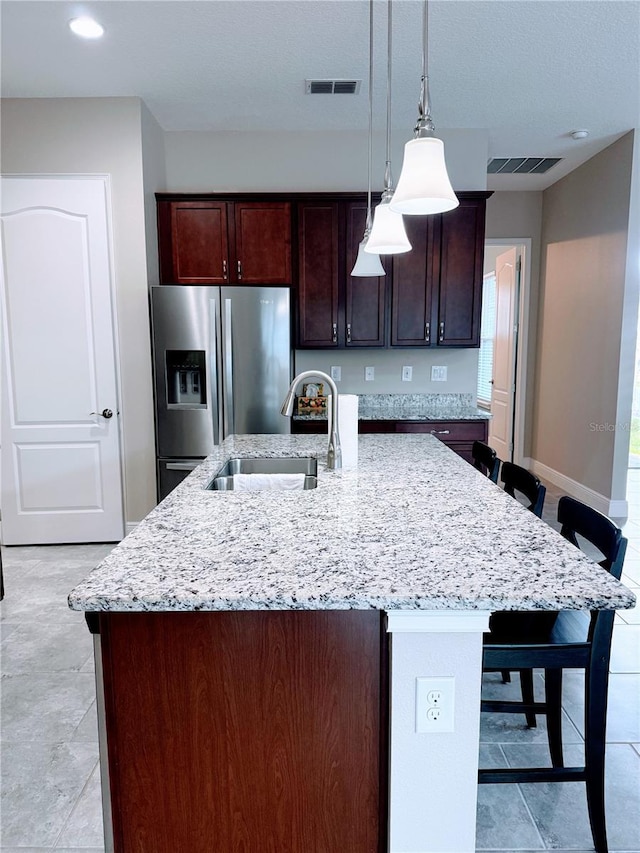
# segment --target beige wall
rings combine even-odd
[[[283,132],[245,133],[169,132],[165,135],[168,190],[177,192],[230,191],[357,191],[367,188],[367,128],[360,132]],[[488,155],[488,133],[476,130],[452,130],[442,134],[445,145],[447,167],[454,190],[486,190],[486,166]],[[372,188],[381,190],[383,186],[386,137],[382,134],[374,134]],[[404,143],[412,137],[412,129],[408,127],[405,135],[394,134],[392,145],[393,172],[397,183],[401,169]]]
[[[115,294],[120,374],[121,413],[125,485],[125,517],[128,522],[139,521],[155,504],[155,464],[148,303],[141,131],[141,102],[137,98],[99,99],[6,99],[2,101],[1,152],[3,173],[97,173],[110,175],[112,202]]]
[[[536,375],[536,404],[533,423],[532,457],[538,462],[604,496],[622,498],[612,494],[615,433],[618,410],[618,386],[625,291],[627,280],[627,242],[634,141],[631,132],[544,192],[540,293]]]
[[[529,192],[496,192],[487,200],[486,238],[504,240],[508,242],[518,242],[524,239],[531,239],[531,250],[528,267],[528,303],[525,307],[525,315],[527,319],[527,357],[526,361],[524,445],[521,450],[523,457],[529,457],[531,453],[535,396],[535,370],[540,269],[540,247],[542,223],[542,203],[543,195],[541,191]]]
[[[164,132],[144,103],[141,101],[141,131],[144,201],[148,281],[150,285],[159,284],[159,267],[155,192],[166,189],[166,176]]]

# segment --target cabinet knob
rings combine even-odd
[[[430,343],[430,324],[428,321],[425,325],[425,341],[426,343]]]
[[[223,261],[223,279],[226,280],[228,279],[228,268],[227,261],[225,258]]]
[[[346,328],[347,336],[347,343],[351,343],[351,325],[352,324],[348,323]]]
[[[333,342],[337,342],[337,324],[333,322],[332,329],[332,340]]]
[[[441,321],[439,327],[439,340],[441,343],[444,339],[444,334],[445,326],[444,321]]]
[[[237,262],[237,273],[238,281],[242,281],[242,267],[241,262],[239,259]]]

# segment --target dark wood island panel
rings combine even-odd
[[[115,853],[351,853],[380,853],[387,848],[387,642],[381,612],[372,611],[278,611],[131,613],[100,614],[100,625]]]

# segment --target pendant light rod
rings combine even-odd
[[[429,88],[428,65],[428,0],[424,0],[423,11],[423,35],[422,68],[421,88],[420,101],[418,107],[418,117],[414,131],[416,137],[421,138],[433,136],[435,131],[435,126],[432,119],[431,112],[431,104]]]
[[[372,123],[373,101],[373,0],[369,0],[369,91],[368,108],[369,112],[368,117],[368,183],[367,206],[367,213],[365,229],[365,241],[371,230],[372,225],[371,202],[372,148]]]
[[[387,122],[386,132],[386,156],[384,178],[384,191],[382,197],[382,201],[390,200],[393,194],[393,181],[391,169],[391,95],[392,85],[391,80],[392,70],[392,0],[388,0],[387,55],[387,114],[386,118]]]
[[[371,204],[372,147],[373,82],[373,0],[369,0],[369,113],[368,136],[368,179],[366,224],[363,238],[359,245],[356,260],[350,275],[360,277],[373,278],[385,275],[385,270],[381,262],[379,254],[374,252],[368,253],[366,249],[372,229],[373,223]]]

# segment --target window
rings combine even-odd
[[[493,370],[494,341],[496,326],[496,281],[495,270],[483,277],[483,292],[481,322],[481,335],[479,356],[477,393],[478,405],[485,407],[490,407],[492,386],[491,382]]]

